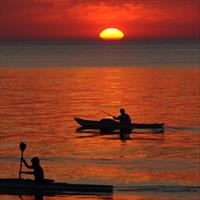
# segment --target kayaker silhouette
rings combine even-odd
[[[29,165],[23,157],[22,156],[21,160],[27,168],[32,169],[33,169],[33,171],[27,172],[22,172],[20,173],[29,174],[33,174],[36,182],[43,182],[44,180],[44,174],[43,169],[40,165],[40,161],[38,157],[33,157],[31,160],[32,165]]]
[[[120,121],[120,138],[123,138],[124,140],[124,135],[130,134],[132,130],[131,124],[131,120],[130,116],[126,113],[124,108],[121,108],[120,111],[120,115],[116,117],[114,116],[113,115],[113,119]]]
[[[121,108],[120,111],[120,115],[116,117],[114,116],[113,115],[113,119],[120,121],[121,125],[126,126],[126,125],[130,125],[131,124],[131,120],[130,116],[126,113],[124,108]]]

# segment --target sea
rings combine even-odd
[[[18,178],[21,153],[19,147],[20,142],[24,142],[27,146],[24,152],[24,157],[29,164],[32,157],[38,156],[45,173],[45,178],[53,179],[58,182],[114,185],[113,193],[106,194],[92,193],[66,193],[46,195],[39,197],[35,194],[30,195],[24,194],[18,195],[10,194],[0,190],[0,200],[7,200],[42,200],[78,200],[82,199],[101,200],[200,200],[200,75],[199,40],[171,40],[105,41],[13,41],[0,41],[0,178]],[[102,133],[98,130],[79,130],[79,125],[75,122],[74,117],[80,117],[85,119],[98,120],[119,115],[120,108],[124,108],[135,123],[165,123],[164,131],[134,129],[128,138],[121,138],[118,131]],[[22,174],[23,179],[33,179],[32,175]],[[28,171],[25,166],[21,166],[23,171]]]

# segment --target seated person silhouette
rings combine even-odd
[[[119,120],[122,125],[130,125],[131,124],[131,120],[130,116],[126,113],[124,108],[121,108],[120,111],[120,115],[116,117],[114,116],[112,117],[116,120]]]
[[[34,157],[31,159],[32,165],[29,165],[23,157],[22,160],[22,161],[27,168],[32,169],[33,169],[33,171],[27,172],[22,172],[20,173],[29,174],[33,174],[36,182],[44,182],[44,173],[42,167],[40,165],[40,161],[38,157]]]
[[[113,119],[120,121],[120,126],[121,126],[120,130],[120,134],[130,134],[132,129],[131,126],[131,120],[130,116],[126,113],[124,108],[121,108],[120,111],[120,115],[116,117],[114,116],[113,115]]]

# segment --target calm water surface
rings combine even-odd
[[[18,146],[22,140],[28,145],[24,156],[29,160],[33,156],[39,156],[47,177],[59,181],[75,183],[86,183],[109,184],[114,185],[114,192],[113,196],[66,195],[49,197],[43,197],[47,200],[100,199],[129,200],[148,200],[152,199],[177,200],[199,199],[199,189],[192,190],[192,186],[199,186],[200,179],[199,166],[199,130],[200,126],[199,117],[199,70],[195,68],[153,68],[132,67],[128,68],[118,67],[108,68],[104,67],[100,68],[28,68],[0,68],[0,107],[1,111],[0,124],[0,178],[10,177],[11,178],[18,177],[20,151]],[[124,107],[135,122],[143,122],[147,123],[158,122],[165,122],[166,128],[164,134],[147,131],[134,131],[129,140],[121,140],[119,134],[107,135],[100,135],[98,131],[92,131],[85,133],[76,132],[78,125],[72,119],[76,116],[93,119],[100,119],[106,117],[102,110],[117,116],[120,107]],[[134,192],[134,186],[146,186],[144,185],[154,186],[165,185],[168,191],[161,189],[149,191]],[[17,196],[0,195],[1,199],[6,200],[21,199]],[[35,199],[31,196],[23,196],[23,199]],[[29,177],[25,174],[24,179]]]
[[[85,67],[120,66],[130,66],[128,67],[137,66],[144,66],[148,67],[151,66],[155,67],[166,66],[178,67],[189,66],[199,66],[199,48],[200,48],[198,39],[194,40],[141,40],[135,41],[127,40],[118,42],[114,41],[47,41],[0,41],[0,66],[7,67],[58,67],[56,66],[65,67],[79,67],[83,66]]]

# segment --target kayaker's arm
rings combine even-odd
[[[33,166],[28,164],[24,158],[22,158],[22,161],[27,168],[32,169],[33,169]]]
[[[22,174],[34,174],[33,170],[31,173],[31,171],[29,172],[19,172]]]
[[[120,116],[117,117],[113,116],[112,116],[114,120],[120,120]]]

